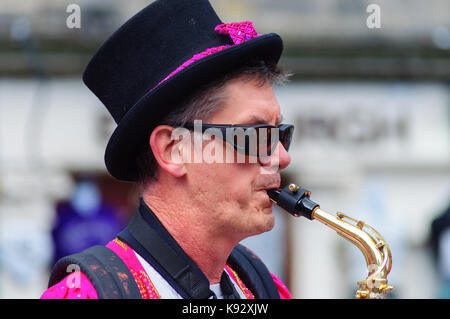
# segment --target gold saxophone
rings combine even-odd
[[[387,278],[392,266],[392,259],[391,252],[388,245],[380,234],[370,226],[361,221],[356,220],[339,212],[335,215],[330,214],[322,210],[319,205],[310,200],[311,193],[307,190],[300,187],[295,184],[290,184],[280,190],[268,190],[269,197],[277,204],[295,217],[303,216],[311,220],[315,219],[336,231],[340,235],[358,247],[363,254],[367,263],[368,275],[366,279],[358,282],[359,287],[356,293],[355,297],[359,299],[381,299],[386,298],[386,293],[394,288],[388,285]],[[345,220],[353,222],[353,224]]]

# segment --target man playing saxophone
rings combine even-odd
[[[273,204],[266,191],[280,187],[280,171],[289,165],[290,157],[287,152],[294,126],[281,123],[280,107],[271,87],[285,76],[277,66],[282,50],[282,39],[276,34],[258,34],[251,22],[222,23],[207,0],[157,0],[129,20],[105,42],[88,65],[83,80],[105,105],[118,125],[107,146],[105,160],[109,173],[119,180],[136,182],[142,191],[139,209],[127,227],[105,249],[98,247],[62,259],[56,264],[50,280],[50,286],[42,298],[214,298],[237,299],[266,298],[291,298],[287,288],[254,254],[238,243],[245,238],[271,230],[274,225]],[[81,270],[66,277],[66,267],[75,263]],[[185,138],[177,138],[176,129],[186,133]],[[206,160],[205,153],[214,157],[215,161]],[[223,154],[225,161],[219,161],[217,154]]]

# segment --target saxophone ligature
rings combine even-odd
[[[290,184],[281,189],[274,189],[267,191],[269,196],[272,201],[292,215],[296,217],[302,216],[312,220],[316,220],[333,229],[341,236],[357,246],[364,256],[367,264],[368,271],[368,275],[366,279],[357,283],[359,287],[356,292],[355,297],[358,299],[382,299],[386,298],[386,293],[394,288],[388,284],[387,276],[391,270],[392,264],[392,259],[391,252],[388,245],[381,235],[374,229],[362,221],[356,220],[339,212],[335,215],[330,214],[322,210],[319,205],[310,199],[311,192],[295,184]]]

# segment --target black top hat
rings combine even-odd
[[[114,33],[102,46],[89,63],[83,76],[84,82],[104,104],[118,125],[108,143],[105,154],[105,163],[110,174],[120,180],[132,181],[137,179],[136,159],[143,143],[147,143],[152,129],[183,99],[201,86],[253,58],[277,64],[283,48],[281,37],[273,33],[237,41],[228,34],[222,34],[214,30],[221,22],[208,0],[157,0],[135,15]],[[203,57],[181,69],[179,67],[194,56],[211,48],[221,48],[217,52]]]

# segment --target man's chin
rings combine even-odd
[[[275,224],[275,220],[273,212],[271,208],[272,207],[268,208],[263,208],[264,217],[262,221],[255,227],[257,232],[255,235],[264,233],[269,231],[273,229]]]

